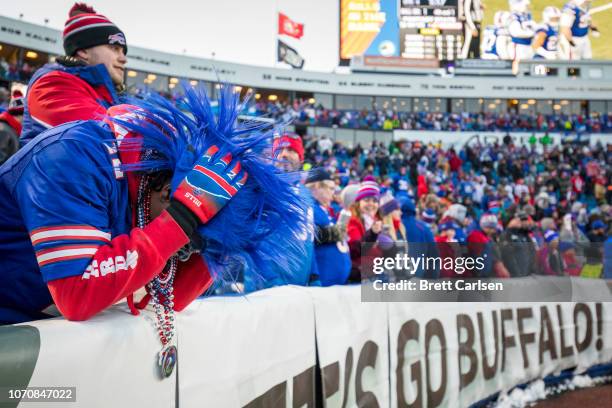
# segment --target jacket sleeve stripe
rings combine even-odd
[[[48,251],[39,251],[37,254],[37,260],[40,267],[42,267],[48,264],[72,259],[83,258],[89,258],[95,254],[99,247],[97,246],[91,246],[89,247],[63,247]]]
[[[92,227],[80,226],[75,226],[65,227],[60,227],[40,228],[33,231],[30,236],[33,246],[43,242],[65,240],[100,240],[106,242],[110,242],[111,234]]]

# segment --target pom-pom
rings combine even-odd
[[[86,14],[90,13],[95,14],[96,12],[93,7],[90,6],[85,3],[75,3],[69,12],[69,17],[73,17],[82,14]]]

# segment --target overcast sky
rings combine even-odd
[[[332,71],[338,63],[338,0],[179,0],[164,1],[160,0],[94,0],[88,2],[98,12],[107,16],[125,32],[128,44],[170,52],[210,58],[214,51],[216,59],[265,66],[275,66],[276,51],[277,12],[281,11],[297,22],[305,24],[304,36],[299,40],[283,36],[282,40],[295,48],[306,59],[305,70]],[[43,25],[46,17],[50,27],[62,29],[74,0],[0,0],[0,14],[18,19],[21,13],[25,21]]]

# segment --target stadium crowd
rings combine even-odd
[[[407,130],[464,131],[526,131],[573,133],[579,134],[588,133],[607,133],[612,131],[612,114],[592,112],[588,115],[555,113],[551,114],[503,113],[486,112],[476,113],[407,112],[390,109],[379,109],[347,110],[329,109],[318,103],[297,99],[293,103],[277,101],[257,101],[249,110],[250,114],[312,126],[335,127],[353,129],[384,130],[402,129]]]
[[[414,142],[386,145],[374,142],[365,148],[359,145],[351,149],[325,138],[306,138],[305,160],[316,168],[325,168],[336,183],[335,195],[328,209],[341,220],[343,212],[349,211],[351,217],[360,219],[365,232],[361,236],[349,234],[353,266],[359,268],[357,245],[363,237],[379,242],[407,241],[436,243],[430,250],[456,255],[460,249],[448,247],[448,243],[466,244],[468,254],[477,245],[496,244],[488,276],[513,277],[537,274],[602,277],[603,242],[609,239],[612,220],[612,144],[583,147],[572,145],[548,147],[543,154],[536,154],[532,148],[509,143],[466,146],[458,150]],[[372,201],[369,216],[365,218],[360,210],[360,200],[368,197]],[[456,274],[449,270],[440,270],[440,277],[465,277],[471,274]],[[612,272],[608,258],[604,275],[611,278]],[[372,220],[379,220],[390,227],[384,231]],[[606,258],[612,256],[607,245]],[[360,276],[353,271],[352,278]]]

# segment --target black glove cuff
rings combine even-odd
[[[177,223],[183,230],[186,235],[191,238],[200,223],[199,219],[184,205],[178,201],[172,199],[171,202],[167,209],[167,211]]]

